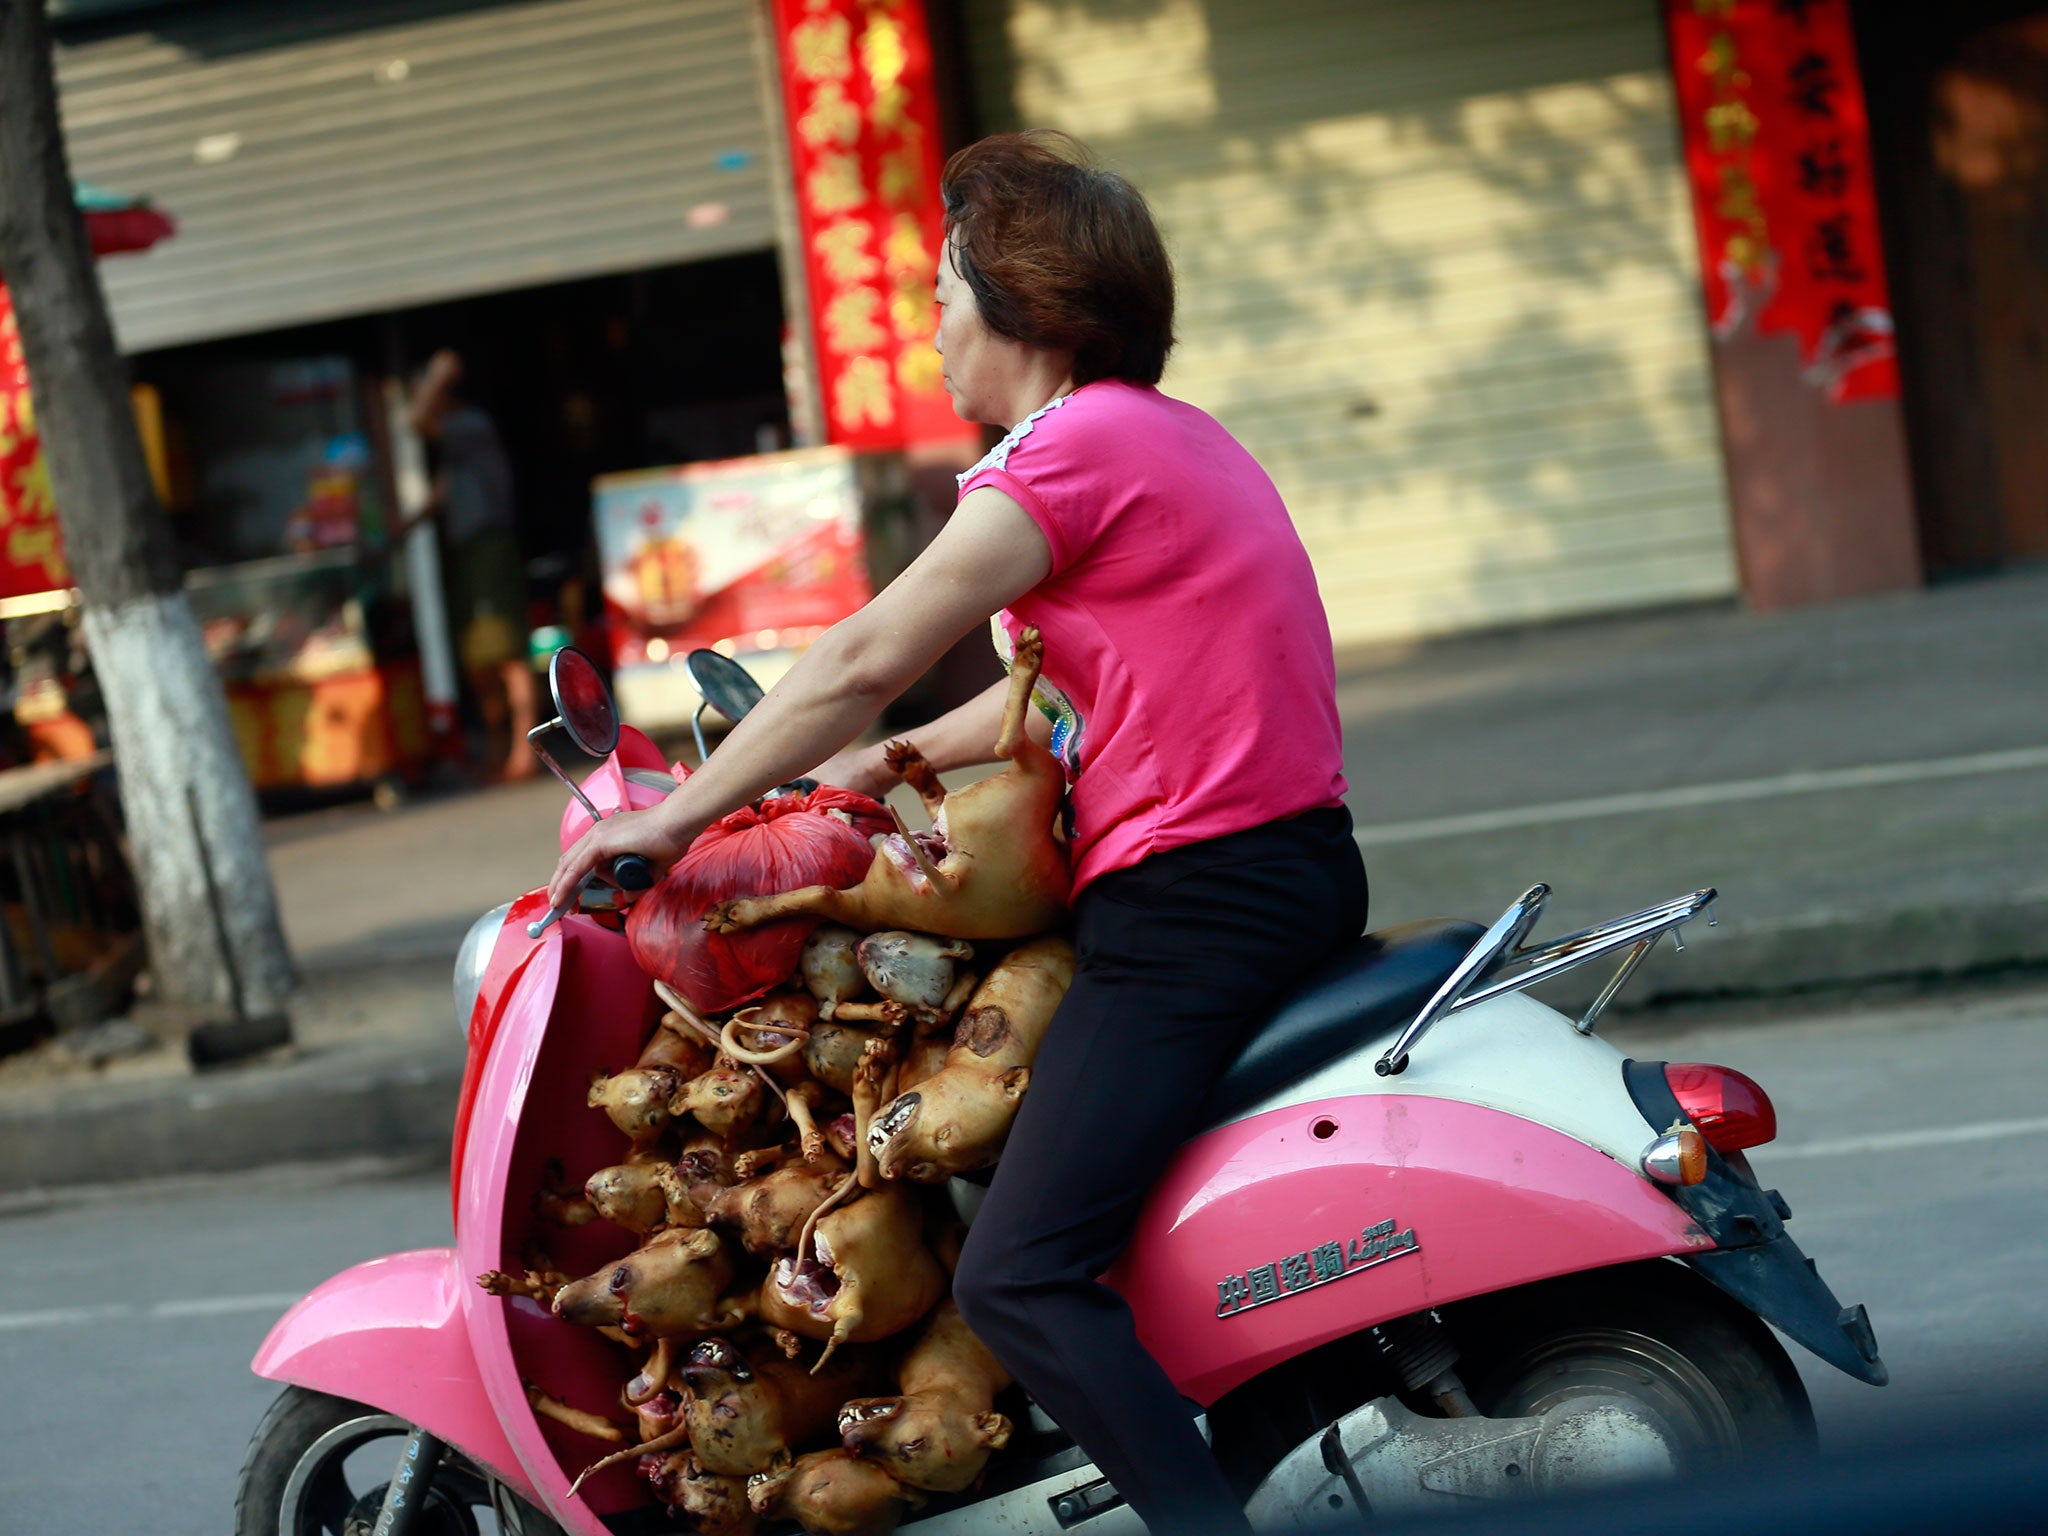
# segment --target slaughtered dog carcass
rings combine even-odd
[[[1031,1061],[1072,978],[1076,955],[1070,942],[1054,935],[1020,944],[995,967],[967,1004],[942,1067],[879,1110],[867,1131],[867,1148],[877,1160],[883,1177],[933,1183],[995,1162],[1029,1082]]]
[[[726,1475],[744,1475],[768,1470],[831,1427],[843,1402],[876,1374],[873,1360],[862,1350],[847,1350],[817,1373],[766,1348],[744,1354],[729,1341],[712,1338],[695,1346],[680,1368],[689,1398],[682,1409],[694,1455],[705,1470]]]
[[[764,1517],[785,1516],[797,1519],[814,1536],[886,1536],[899,1524],[902,1508],[924,1502],[921,1494],[898,1483],[884,1468],[855,1458],[841,1447],[802,1456],[790,1467],[758,1474],[748,1481],[748,1498],[755,1513]]]
[[[761,1289],[759,1313],[768,1324],[837,1346],[883,1339],[912,1325],[932,1308],[946,1289],[947,1277],[924,1243],[924,1205],[915,1190],[888,1184],[817,1220],[811,1255],[799,1253],[777,1260]]]
[[[744,1307],[724,1295],[735,1271],[724,1240],[710,1229],[676,1229],[666,1230],[619,1261],[560,1288],[553,1297],[553,1312],[564,1320],[586,1326],[616,1326],[633,1338],[673,1338],[727,1328],[743,1320]]]
[[[957,961],[973,958],[972,945],[921,933],[890,931],[869,935],[860,941],[857,954],[863,975],[881,996],[902,1006],[920,1024],[935,1023],[959,1004],[953,996]],[[972,978],[963,976],[959,979],[971,989]]]
[[[924,801],[934,820],[933,833],[884,836],[861,884],[844,890],[818,885],[776,895],[721,902],[703,920],[710,933],[727,934],[793,915],[816,914],[866,933],[902,929],[974,941],[1021,938],[1046,931],[1064,920],[1072,878],[1068,852],[1055,827],[1067,780],[1057,759],[1030,740],[1024,726],[1032,689],[1043,663],[1043,643],[1036,628],[1026,628],[1018,638],[997,757],[1009,761],[1004,771],[947,793],[921,755],[906,743],[892,743],[888,761]]]
[[[922,1335],[906,1356],[899,1372],[900,1395],[847,1402],[837,1420],[846,1450],[879,1463],[903,1484],[930,1491],[960,1492],[976,1484],[992,1452],[1006,1446],[1013,1430],[1009,1418],[993,1410],[995,1395],[1010,1383],[1010,1376],[966,1326],[954,1301],[942,1301]]]

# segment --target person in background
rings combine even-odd
[[[415,385],[410,402],[410,425],[436,452],[438,466],[429,503],[420,516],[440,519],[451,629],[486,732],[488,760],[498,765],[492,777],[515,780],[533,774],[537,765],[523,738],[538,722],[535,678],[525,654],[525,586],[523,558],[516,530],[511,467],[494,424],[462,391],[463,365],[457,352],[444,348],[434,354]]]

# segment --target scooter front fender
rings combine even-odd
[[[1148,1201],[1125,1253],[1104,1278],[1128,1299],[1141,1337],[1184,1395],[1205,1405],[1280,1362],[1393,1317],[1567,1273],[1714,1248],[1713,1240],[1659,1188],[1597,1148],[1515,1114],[1449,1099],[1381,1092],[1295,1103],[1217,1127],[1182,1148]]]
[[[339,1273],[301,1298],[273,1327],[251,1364],[257,1376],[362,1402],[424,1428],[456,1448],[531,1503],[537,1499],[482,1384],[462,1308],[463,1283],[453,1248],[405,1252],[372,1260]]]

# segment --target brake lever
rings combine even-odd
[[[587,877],[570,906],[553,906],[545,916],[528,924],[525,929],[529,939],[538,940],[550,926],[559,921],[571,910],[586,911],[614,911],[623,909],[627,904],[623,898],[623,893],[593,875]]]

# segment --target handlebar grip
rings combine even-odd
[[[654,870],[648,860],[638,854],[622,854],[613,860],[611,870],[613,883],[620,889],[630,891],[643,891],[651,888],[655,881]]]

